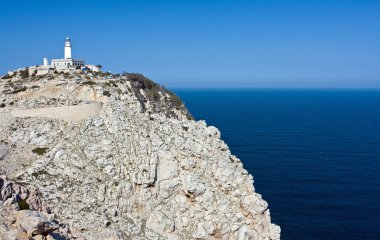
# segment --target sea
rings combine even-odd
[[[380,239],[380,90],[363,89],[359,90],[335,89],[172,89],[183,101],[197,120],[205,120],[208,125],[216,126],[222,132],[222,138],[229,146],[233,154],[240,158],[244,166],[254,177],[254,187],[268,203],[273,222],[281,226],[282,240],[353,239]]]

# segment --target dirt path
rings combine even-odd
[[[92,116],[99,116],[102,109],[102,103],[96,102],[91,102],[87,104],[73,106],[53,107],[44,108],[28,109],[16,109],[11,111],[11,115],[15,117],[40,117],[57,119],[61,119],[68,122],[77,122]]]

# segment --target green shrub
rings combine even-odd
[[[30,75],[29,74],[29,70],[27,69],[23,69],[25,70],[20,70],[20,75],[22,79],[25,79],[29,77]]]
[[[48,148],[36,148],[32,150],[32,152],[38,154],[39,155],[43,155],[47,152]]]
[[[27,89],[27,87],[25,86],[22,87],[17,89],[12,92],[12,94],[14,94],[28,90]]]
[[[18,202],[19,209],[22,210],[29,210],[30,208],[29,204],[27,203],[25,199],[22,199],[22,200]]]
[[[104,90],[103,93],[104,96],[110,97],[111,95],[109,91]]]
[[[41,175],[49,175],[49,173],[47,171],[43,170],[39,170],[38,172],[34,172],[33,171],[32,176],[37,177]]]
[[[96,82],[92,81],[84,81],[83,84],[86,85],[96,85]],[[87,77],[86,76],[86,78],[87,78]]]

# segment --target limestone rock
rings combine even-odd
[[[19,211],[17,214],[17,219],[15,224],[26,230],[27,234],[34,235],[43,234],[55,231],[59,228],[58,224],[55,223],[51,221],[49,221],[45,214],[42,213],[37,211],[23,210],[24,211]]]
[[[56,74],[20,79],[15,77],[7,81],[0,81],[0,102],[5,104],[0,109],[0,224],[0,233],[3,238],[15,239],[17,234],[35,239],[256,239],[275,240],[280,239],[280,228],[271,221],[268,205],[254,189],[252,176],[244,169],[241,161],[232,154],[217,128],[207,125],[205,121],[194,121],[183,103],[171,92],[138,74],[119,75],[91,74],[80,71],[63,75]]]
[[[159,181],[171,179],[177,176],[178,174],[178,164],[173,155],[171,152],[160,152],[159,155],[159,160],[158,175],[157,177]]]
[[[8,151],[9,147],[6,145],[2,143],[0,143],[0,160],[2,160],[4,158]]]
[[[25,230],[21,229],[14,229],[9,231],[8,231],[1,236],[1,239],[4,240],[29,240],[30,238],[29,239],[28,235]]]

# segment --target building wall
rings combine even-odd
[[[51,63],[54,66],[68,66],[66,67],[72,66],[77,67],[75,66],[80,66],[80,67],[85,65],[85,63],[84,61],[69,59],[53,59]]]
[[[94,65],[86,65],[86,67],[95,72],[97,72],[101,71],[101,68],[99,68]]]

